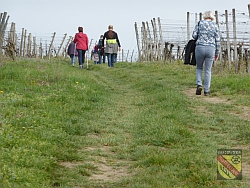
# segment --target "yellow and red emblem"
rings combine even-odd
[[[240,149],[218,149],[217,152],[217,179],[222,180],[241,180],[242,178],[242,150]]]

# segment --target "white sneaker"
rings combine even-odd
[[[83,65],[79,65],[81,66],[78,68],[82,69],[83,67]]]

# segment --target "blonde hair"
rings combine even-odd
[[[213,21],[215,18],[213,13],[211,12],[213,11],[207,11],[203,13],[203,18],[206,19],[211,19]]]

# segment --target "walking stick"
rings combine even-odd
[[[87,52],[87,68],[85,69],[89,70],[88,66],[88,62],[89,50],[93,39],[92,38],[89,44],[89,46]]]

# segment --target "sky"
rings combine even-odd
[[[100,35],[107,31],[108,24],[112,24],[118,35],[122,48],[126,50],[137,50],[135,30],[134,26],[135,22],[140,25],[142,21],[148,21],[150,24],[150,20],[154,18],[168,19],[173,21],[180,20],[186,21],[187,11],[192,14],[203,12],[208,10],[222,12],[226,10],[230,12],[234,9],[244,12],[248,12],[248,4],[250,4],[249,0],[175,0],[123,0],[107,0],[103,1],[99,0],[0,0],[0,13],[7,12],[10,17],[8,27],[13,21],[16,25],[16,32],[21,34],[22,28],[26,29],[32,36],[36,36],[38,40],[50,40],[54,32],[56,32],[57,39],[61,40],[66,32],[67,36],[74,36],[77,31],[78,26],[84,27],[84,31],[88,36],[90,40],[93,39],[93,44],[99,39]]]

